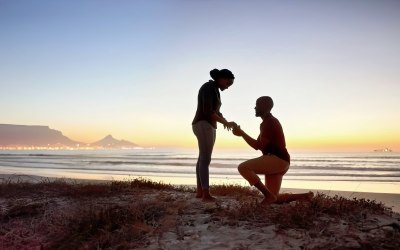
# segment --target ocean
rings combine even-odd
[[[31,151],[0,151],[0,174],[15,174],[86,179],[117,180],[127,180],[138,177],[143,177],[178,185],[195,185],[195,166],[197,159],[197,151],[184,149],[127,149],[125,150],[75,150],[55,151],[49,150]],[[284,188],[334,190],[358,192],[394,193],[400,193],[400,153],[390,152],[346,153],[309,153],[291,152],[291,167],[284,177],[282,186]],[[229,184],[248,185],[237,171],[237,167],[240,162],[259,156],[257,152],[246,150],[216,150],[213,155],[210,171],[210,180],[212,184]]]

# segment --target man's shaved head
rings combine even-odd
[[[274,105],[272,98],[268,96],[262,96],[257,99],[257,104],[259,101],[259,104],[261,107],[269,112],[271,111]]]
[[[269,114],[274,105],[272,98],[268,96],[263,96],[259,98],[258,98],[256,102],[256,108],[255,106],[256,116],[258,117],[262,117],[262,119],[265,115]]]

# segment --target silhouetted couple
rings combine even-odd
[[[286,148],[285,137],[280,122],[270,113],[273,106],[273,101],[271,97],[263,96],[257,99],[255,108],[256,116],[262,118],[262,122],[260,126],[260,133],[257,139],[254,139],[248,135],[234,122],[228,122],[220,112],[221,102],[220,94],[219,90],[223,91],[229,88],[233,83],[235,78],[232,72],[226,69],[219,70],[214,68],[210,73],[212,79],[201,86],[198,95],[198,102],[196,114],[192,124],[193,131],[197,138],[199,150],[199,155],[196,167],[197,189],[196,197],[201,198],[205,201],[213,201],[216,199],[210,195],[209,184],[209,167],[216,136],[217,123],[222,123],[225,129],[232,130],[234,135],[242,137],[251,147],[262,152],[262,156],[241,163],[238,168],[239,172],[250,184],[260,190],[264,196],[263,205],[268,205],[275,202],[286,202],[301,199],[308,199],[312,198],[313,193],[299,194],[291,194],[279,195],[283,175],[288,171],[290,164],[290,156]],[[265,174],[265,186],[261,181],[257,174]]]

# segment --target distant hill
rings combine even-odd
[[[62,132],[52,129],[47,126],[34,126],[22,125],[0,124],[0,146],[7,147],[27,146],[30,147],[75,147],[79,144],[83,144],[80,142],[74,141],[63,135]]]
[[[73,148],[82,147],[105,148],[131,148],[138,147],[137,144],[124,140],[118,140],[109,135],[99,141],[89,144],[72,140],[62,134],[62,132],[57,130],[51,129],[47,126],[16,125],[8,124],[0,124],[0,147],[50,147]]]
[[[90,144],[91,147],[111,148],[129,148],[138,147],[138,145],[134,143],[124,140],[118,140],[114,138],[110,135],[109,135],[96,142]]]

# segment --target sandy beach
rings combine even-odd
[[[123,182],[110,182],[87,180],[50,179],[36,176],[3,176],[0,192],[1,225],[0,232],[0,249],[40,248],[45,249],[59,248],[64,249],[90,249],[94,248],[107,249],[234,249],[349,249],[356,248],[379,249],[396,249],[400,248],[399,214],[377,202],[366,200],[372,198],[395,202],[399,196],[380,194],[338,192],[342,197],[331,191],[329,195],[318,192],[311,202],[296,202],[266,207],[258,205],[261,198],[257,192],[246,187],[221,185],[213,187],[213,192],[217,199],[216,203],[205,203],[194,197],[194,188],[186,186],[178,187],[142,179],[135,179]],[[284,190],[296,193],[300,190]]]
[[[288,193],[304,193],[310,191],[323,193],[329,196],[333,196],[337,195],[346,198],[350,199],[355,198],[361,199],[372,200],[383,203],[386,207],[391,208],[393,212],[400,213],[400,194],[386,193],[351,192],[347,191],[328,190],[306,189],[283,188],[282,187],[281,192]],[[8,181],[19,182],[17,181],[37,183],[48,180],[53,181],[59,178],[30,175],[4,174],[0,174],[0,181]],[[107,180],[85,179],[75,179],[68,179],[72,182],[81,183],[107,183],[111,181]],[[188,187],[194,187],[193,185]]]

